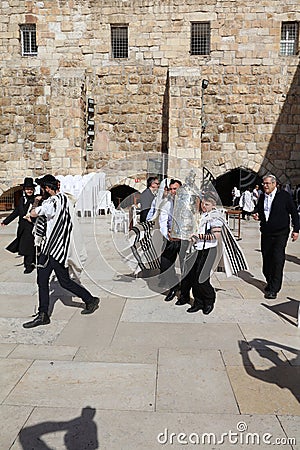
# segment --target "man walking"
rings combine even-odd
[[[293,242],[297,240],[299,233],[299,218],[296,207],[290,194],[284,190],[279,191],[276,186],[276,176],[269,174],[263,177],[263,184],[264,194],[259,197],[258,203],[253,216],[256,220],[260,220],[261,242],[261,247],[263,262],[263,271],[267,284],[265,288],[265,298],[270,299],[276,299],[277,295],[281,288],[282,284],[284,263],[285,263],[285,250],[290,232],[290,221],[292,221],[293,229],[291,235]]]
[[[85,314],[91,314],[98,308],[99,302],[99,298],[95,297],[86,289],[72,280],[69,275],[67,264],[73,225],[69,208],[70,208],[67,196],[59,192],[59,181],[51,175],[45,175],[44,177],[35,181],[42,187],[44,200],[40,206],[37,205],[41,198],[36,198],[30,213],[32,217],[38,218],[36,224],[38,230],[40,226],[40,234],[44,235],[41,244],[41,251],[38,260],[37,275],[37,279],[39,295],[39,310],[38,315],[33,321],[22,324],[24,328],[31,328],[51,323],[48,315],[49,301],[49,281],[52,271],[54,271],[61,286],[74,294],[85,302],[86,308],[80,313]],[[45,225],[45,233],[42,232]]]
[[[239,205],[242,209],[242,219],[245,220],[250,220],[250,216],[254,209],[254,205],[255,206],[253,201],[251,192],[250,191],[248,187],[242,194],[240,198]]]

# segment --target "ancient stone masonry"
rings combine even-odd
[[[300,82],[299,55],[280,56],[281,27],[283,22],[300,22],[299,1],[292,0],[287,4],[272,0],[257,2],[210,0],[203,2],[195,0],[42,0],[2,0],[0,6],[0,36],[1,66],[0,73],[0,194],[27,176],[37,176],[46,172],[57,174],[73,174],[110,167],[113,172],[118,166],[115,160],[130,159],[130,164],[123,163],[124,178],[147,171],[147,159],[150,152],[163,153],[180,160],[184,158],[197,167],[205,166],[217,177],[234,168],[243,167],[261,175],[270,170],[283,182],[299,183],[300,161]],[[206,22],[210,24],[210,51],[205,55],[192,55],[191,50],[191,23]],[[128,28],[128,57],[114,58],[112,52],[111,27]],[[36,26],[37,55],[22,56],[20,25]],[[86,107],[88,97],[95,100],[95,137],[92,151],[86,151]],[[201,86],[203,78],[210,82],[204,93]],[[203,113],[207,125],[202,129]],[[170,172],[175,169],[170,162]],[[180,170],[180,161],[175,170]]]

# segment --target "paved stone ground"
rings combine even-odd
[[[217,291],[216,309],[207,317],[200,313],[186,314],[185,308],[164,301],[153,279],[133,278],[119,251],[126,243],[124,233],[111,234],[109,230],[109,216],[100,216],[95,221],[88,219],[81,225],[88,252],[88,259],[82,281],[94,294],[101,297],[100,309],[91,316],[81,316],[82,303],[52,282],[52,316],[50,325],[30,330],[22,329],[22,323],[30,319],[37,303],[35,273],[24,275],[21,258],[6,252],[3,248],[13,239],[16,227],[12,224],[1,231],[0,284],[1,315],[0,322],[0,358],[1,369],[0,390],[1,450],[83,449],[116,449],[203,448],[220,449],[245,448],[267,449],[272,445],[281,449],[300,449],[300,329],[295,325],[300,296],[299,256],[300,241],[288,245],[283,289],[275,301],[264,300],[258,225],[255,221],[243,222],[241,244],[249,264],[249,271],[230,278],[219,272],[211,278]]]

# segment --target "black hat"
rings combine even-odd
[[[25,178],[24,179],[24,183],[20,186],[22,186],[24,190],[26,188],[30,188],[34,189],[36,185],[33,181],[33,178],[27,177]]]
[[[59,181],[52,175],[51,174],[47,174],[41,178],[36,178],[36,183],[41,186],[48,186],[48,187],[57,189]]]

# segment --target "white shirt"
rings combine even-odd
[[[224,225],[223,224],[221,220],[217,218],[213,218],[212,220],[201,225],[201,222],[198,232],[200,234],[207,234],[211,229],[212,228],[220,228]],[[218,245],[218,241],[217,238],[213,240],[208,240],[200,239],[196,242],[194,246],[196,250],[201,250],[215,247]],[[208,214],[206,214],[202,217],[204,217]]]
[[[277,191],[277,188],[275,188],[270,194],[266,194],[265,192],[264,203],[264,212],[266,219],[266,221],[268,221],[270,213],[272,203],[274,199],[275,195]]]
[[[252,195],[249,190],[246,190],[242,195],[240,198],[239,206],[245,211],[250,213],[253,211],[254,207],[254,203],[252,197]]]
[[[162,206],[161,211],[159,217],[159,224],[160,230],[162,234],[165,238],[169,240],[168,231],[170,231],[172,222],[172,215],[174,206],[174,202],[173,200],[169,200]]]
[[[148,212],[146,219],[146,221],[151,221],[151,220],[154,215],[156,210],[156,206],[157,198],[155,197],[152,202],[151,205],[150,210]]]
[[[35,208],[35,212],[36,212],[38,216],[45,216],[47,220],[46,237],[48,238],[50,235],[55,222],[54,218],[56,213],[56,209],[55,209],[53,200],[51,200],[51,197],[43,201],[42,205]]]
[[[234,187],[232,191],[232,196],[233,194],[234,198],[240,197],[240,190],[236,187]]]

